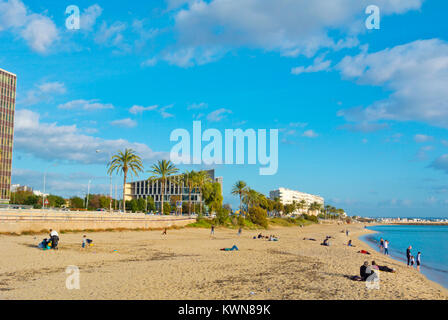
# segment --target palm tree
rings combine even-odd
[[[207,172],[203,170],[202,170],[197,173],[196,178],[197,185],[201,194],[200,210],[200,214],[202,215],[203,201],[202,196],[203,198],[203,190],[205,185],[212,182],[210,175]]]
[[[187,171],[183,174],[182,179],[185,186],[187,186],[187,187],[189,191],[189,196],[188,200],[189,206],[189,215],[191,215],[191,195],[192,191],[198,184],[198,180],[197,176],[198,174],[196,171],[192,170],[191,171]]]
[[[155,164],[154,164],[148,172],[154,174],[147,180],[152,181],[156,181],[161,183],[161,211],[163,215],[164,201],[164,191],[167,178],[172,175],[178,172],[178,170],[171,161],[167,160],[162,160]]]
[[[131,149],[125,149],[124,152],[120,150],[117,154],[112,156],[111,160],[108,164],[108,174],[111,175],[114,171],[118,174],[121,170],[123,173],[123,212],[126,213],[125,202],[125,193],[127,177],[129,171],[137,177],[139,172],[143,172],[143,164],[141,158]]]
[[[244,181],[240,180],[241,181],[237,181],[233,187],[232,192],[231,190],[232,195],[239,195],[240,201],[240,215],[242,212],[242,199],[243,195],[246,190],[247,185]]]

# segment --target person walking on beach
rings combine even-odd
[[[382,237],[380,240],[379,250],[380,248],[380,253],[383,253],[384,244],[384,240]]]
[[[349,230],[347,228],[346,232],[346,236],[349,236]]]
[[[213,224],[211,227],[211,235],[214,235],[215,226]]]
[[[389,255],[388,247],[389,245],[389,241],[387,240],[385,240],[383,245],[384,247],[384,253],[385,255]]]
[[[421,252],[418,252],[416,261],[417,265],[417,269],[420,273],[421,258]]]
[[[406,251],[407,263],[408,267],[410,266],[411,256],[411,252],[412,246],[409,246]]]
[[[241,226],[238,230],[238,235],[239,237],[242,233],[242,229]]]

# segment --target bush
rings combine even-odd
[[[251,222],[260,226],[264,228],[268,228],[267,211],[259,207],[254,207],[249,209],[249,218]]]
[[[304,214],[303,217],[304,215],[304,219],[315,223],[318,223],[318,219],[317,216]]]

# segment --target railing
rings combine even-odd
[[[100,216],[94,216],[90,217],[86,216],[64,215],[58,216],[50,215],[52,216],[44,215],[32,215],[20,214],[22,215],[4,214],[5,215],[0,214],[0,222],[14,222],[45,221],[80,222],[145,222],[158,222],[179,221],[183,221],[195,219],[191,217],[179,218],[172,217],[160,218],[154,216],[148,217],[126,217],[122,216],[112,217],[108,216],[104,217]]]

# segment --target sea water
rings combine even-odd
[[[431,280],[436,282],[448,288],[448,225],[441,226],[433,225],[387,225],[385,226],[376,226],[367,228],[378,233],[365,235],[361,238],[378,251],[380,238],[389,241],[389,253],[391,257],[406,263],[406,250],[411,244],[412,248],[411,253],[416,258],[418,252],[421,252],[421,272]]]

